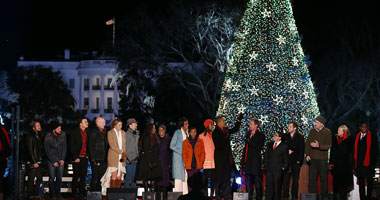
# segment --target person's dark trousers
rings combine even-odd
[[[54,168],[53,163],[49,162],[48,163],[49,182],[49,189],[50,197],[53,198],[61,197],[61,193],[60,191],[62,183],[62,179],[64,168],[64,166],[59,165],[61,166],[55,167]]]
[[[85,182],[87,174],[88,162],[88,158],[82,157],[80,158],[80,162],[76,163],[74,161],[73,166],[73,171],[72,188],[72,192],[74,196],[74,197],[78,195],[78,188],[79,190],[79,194],[83,196],[85,196],[86,195]],[[79,179],[79,183],[78,181]]]
[[[213,170],[215,169],[204,169],[202,175],[202,181],[203,187],[202,191],[205,196],[208,196],[208,184],[210,179],[211,196],[210,194],[211,198],[214,194],[214,189],[215,187],[213,181]]]
[[[100,181],[102,177],[105,173],[106,172],[107,164],[106,162],[97,162],[95,163],[91,163],[91,167],[92,173],[91,178],[90,187],[92,191],[101,191],[101,183]]]
[[[167,198],[167,187],[165,186],[158,186],[158,193],[159,191],[158,198],[160,200],[166,200]],[[162,197],[163,197],[162,199],[160,193],[162,193]]]
[[[318,191],[318,185],[317,181],[318,175],[318,173],[320,177],[321,195],[322,199],[328,197],[328,164],[327,160],[320,160],[312,159],[311,162],[311,166],[310,164],[308,174],[309,178],[308,191],[310,193],[317,193]]]
[[[270,170],[272,171],[267,171],[266,176],[266,192],[265,199],[268,200],[280,200],[281,196],[282,181],[283,172],[282,170],[278,170],[274,171]]]
[[[256,171],[255,173],[246,173],[245,175],[245,179],[247,191],[249,194],[249,196],[252,200],[253,194],[253,186],[255,186],[256,190],[256,198],[257,200],[261,200],[262,198],[263,189],[262,186],[262,175],[260,172]]]
[[[200,171],[197,169],[192,169],[190,170],[185,170],[187,171],[188,179],[189,180],[192,176],[198,172]],[[192,186],[191,188],[190,184],[188,184],[188,192],[190,193],[192,190]],[[199,184],[201,184],[200,182]]]
[[[130,164],[132,163],[127,163],[126,166],[126,170],[125,179],[123,187],[126,188],[136,188],[135,176],[136,172],[136,163]]]
[[[227,200],[232,199],[231,188],[231,168],[227,168],[225,176],[221,179],[218,179],[221,181],[215,183],[215,193],[216,199],[219,199],[224,198],[224,200]]]
[[[27,171],[28,176],[27,189],[28,195],[29,197],[34,196],[39,196],[39,190],[42,180],[42,172],[40,167],[36,168],[32,168],[28,169],[28,173]],[[34,182],[35,178],[37,180]]]
[[[362,200],[371,199],[372,192],[373,188],[373,178],[371,177],[358,177],[359,186],[359,190],[360,198]],[[367,193],[365,193],[365,181],[367,181]],[[368,195],[365,195],[366,194]]]
[[[336,200],[347,200],[347,196],[348,190],[343,188],[340,188],[336,190],[334,187],[333,195],[333,199]]]
[[[298,163],[293,163],[286,172],[284,172],[283,191],[283,197],[285,198],[289,198],[289,190],[290,180],[292,177],[292,186],[291,193],[292,199],[297,199],[298,197],[299,180],[300,166]]]

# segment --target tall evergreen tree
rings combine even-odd
[[[275,131],[285,129],[288,123],[293,120],[298,121],[300,125],[299,130],[301,134],[306,134],[313,126],[313,122],[319,111],[312,81],[309,74],[308,63],[303,51],[293,14],[290,0],[250,0],[248,4],[235,39],[234,49],[227,68],[217,115],[224,115],[228,125],[232,126],[240,112],[245,112],[245,117],[240,132],[232,137],[232,143],[233,153],[236,161],[240,160],[242,153],[244,137],[247,131],[249,118],[258,118],[261,122],[260,130],[266,134],[267,141],[271,140]]]

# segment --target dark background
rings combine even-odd
[[[105,26],[105,21],[115,16],[133,17],[142,12],[153,17],[155,16],[170,15],[170,13],[165,12],[169,6],[178,1],[173,0],[111,1],[101,1],[103,2],[85,0],[81,1],[69,0],[42,0],[38,1],[24,0],[3,0],[0,4],[0,66],[4,69],[9,69],[15,67],[17,58],[22,55],[27,59],[40,58],[50,58],[58,53],[62,54],[64,48],[70,48],[73,52],[99,50],[107,43],[111,42],[111,36],[112,26]],[[355,40],[356,33],[365,30],[368,34],[379,35],[379,24],[378,26],[379,15],[376,11],[379,7],[374,6],[374,3],[364,1],[360,2],[337,0],[293,0],[295,18],[300,33],[303,37],[303,46],[306,54],[311,55],[311,62],[316,61],[327,54],[337,45],[337,37],[347,37],[351,40]],[[238,7],[244,9],[247,1],[239,0],[209,0],[203,2],[221,4]],[[201,1],[183,1],[183,3],[195,5]],[[372,43],[378,46],[378,39]]]

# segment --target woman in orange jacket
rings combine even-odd
[[[183,149],[182,154],[185,166],[185,168],[187,171],[188,177],[192,176],[201,169],[203,169],[203,165],[205,160],[205,151],[203,142],[200,138],[199,140],[197,133],[196,128],[192,127],[189,129],[189,133],[190,137],[186,139],[183,143]],[[189,191],[190,193],[191,189],[189,186]]]

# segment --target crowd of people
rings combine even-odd
[[[333,193],[339,199],[346,199],[353,186],[353,176],[357,176],[359,187],[360,199],[369,199],[372,194],[374,171],[377,162],[378,146],[377,136],[369,131],[366,123],[360,124],[360,133],[351,135],[347,126],[340,125],[336,134],[332,135],[331,131],[325,127],[326,119],[319,115],[315,120],[314,127],[310,130],[306,140],[298,131],[298,124],[295,120],[288,123],[286,133],[277,129],[271,141],[265,145],[266,137],[260,129],[260,121],[255,118],[250,119],[245,138],[245,145],[240,165],[241,169],[237,172],[231,150],[231,136],[239,131],[243,117],[242,113],[237,118],[233,128],[227,129],[225,118],[221,116],[203,121],[204,129],[200,131],[189,125],[189,120],[183,117],[178,120],[178,128],[170,138],[164,125],[147,124],[143,135],[138,132],[138,122],[133,118],[126,120],[126,131],[123,130],[123,122],[117,118],[112,121],[110,130],[106,130],[104,117],[96,117],[94,128],[89,128],[88,118],[81,118],[77,130],[70,133],[70,141],[66,141],[66,136],[62,130],[62,125],[54,121],[49,123],[50,132],[42,138],[40,121],[31,122],[32,132],[26,137],[27,155],[27,191],[30,199],[39,199],[39,189],[42,179],[41,163],[46,161],[49,175],[49,191],[51,199],[63,199],[60,193],[67,149],[69,149],[73,159],[73,176],[71,186],[74,197],[82,200],[86,195],[86,181],[88,163],[90,163],[92,172],[90,186],[90,191],[101,191],[105,196],[108,188],[136,188],[136,180],[142,180],[145,191],[156,192],[160,198],[166,199],[170,183],[170,178],[174,178],[173,192],[180,192],[184,195],[181,199],[194,195],[199,199],[232,199],[232,175],[234,171],[245,177],[244,182],[250,198],[262,199],[265,194],[265,200],[298,199],[300,170],[304,160],[308,165],[308,193],[318,193],[318,175],[320,179],[320,199],[328,199],[328,170],[333,174]],[[211,196],[208,196],[208,185],[211,189]],[[47,160],[41,160],[43,152]],[[263,174],[265,174],[265,188],[263,181]]]

